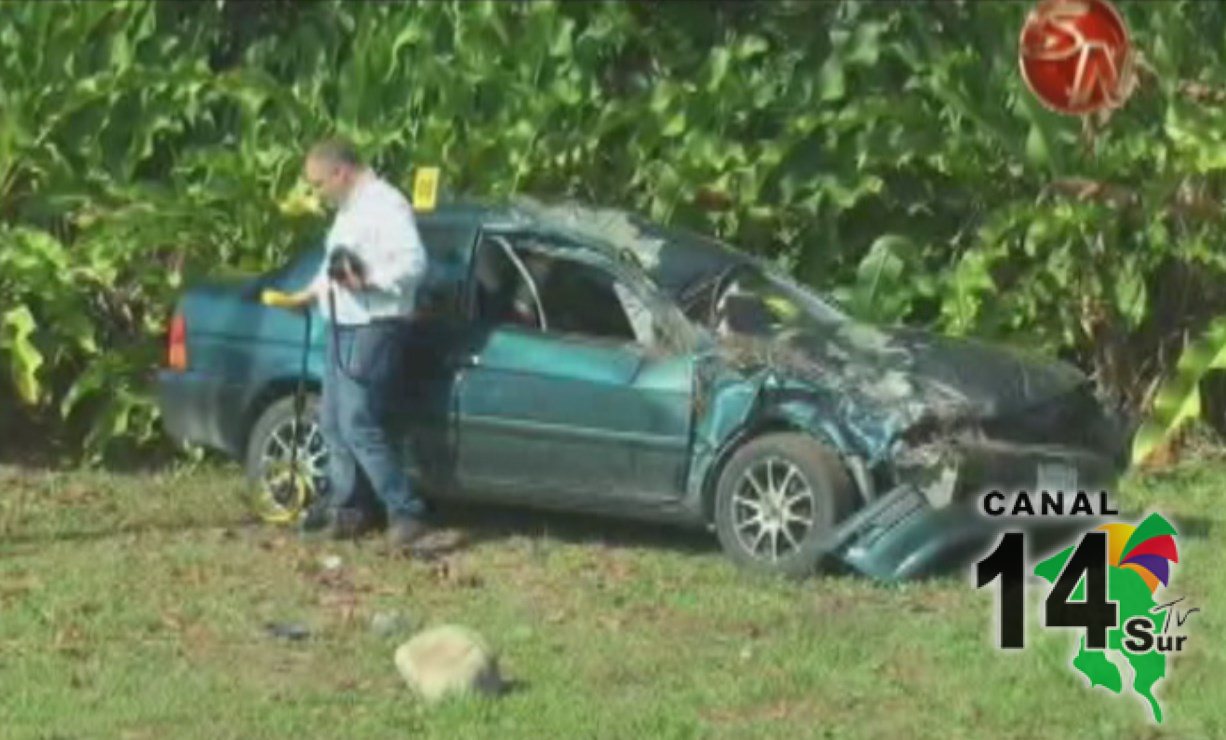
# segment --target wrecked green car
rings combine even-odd
[[[997,347],[905,329],[883,329],[861,324],[765,263],[705,237],[652,224],[622,211],[523,201],[501,206],[457,202],[418,217],[432,263],[422,290],[399,420],[411,475],[428,500],[477,499],[708,527],[735,562],[765,571],[799,576],[838,562],[877,578],[894,580],[926,574],[978,551],[994,540],[994,525],[977,512],[976,501],[986,490],[1109,490],[1128,462],[1126,426],[1099,403],[1087,378],[1069,365]],[[158,373],[164,427],[176,438],[217,448],[243,461],[255,485],[289,457],[303,319],[257,303],[259,290],[297,288],[317,270],[323,253],[317,248],[266,276],[196,285],[180,299],[173,321],[168,366]],[[299,457],[323,492],[326,450],[314,423],[299,439]],[[324,322],[317,321],[307,372],[314,388],[322,375]]]

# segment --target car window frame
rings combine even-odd
[[[548,318],[544,308],[538,287],[535,280],[520,256],[505,235],[494,234],[490,236],[490,240],[498,244],[502,252],[512,264],[521,278],[526,284],[530,291],[535,307],[538,326],[537,331],[546,334],[559,332],[550,332],[548,325]],[[510,326],[520,326],[511,323]]]
[[[481,230],[479,222],[469,218],[457,217],[418,216],[417,227],[427,254],[428,266],[426,275],[417,287],[419,292],[452,294],[448,300],[434,307],[442,317],[464,317],[464,288],[475,246],[475,240],[479,237]],[[444,247],[438,246],[439,242],[426,239],[426,232],[433,230],[445,231],[453,229],[457,241]],[[453,275],[445,271],[449,265],[458,269]],[[432,243],[436,245],[435,249],[430,248]]]
[[[475,325],[479,323],[476,317],[474,272],[480,249],[488,237],[499,237],[506,241],[512,252],[522,249],[539,253],[554,259],[566,260],[599,270],[634,293],[646,307],[657,327],[664,325],[658,305],[662,299],[614,261],[605,257],[599,251],[551,233],[521,226],[501,228],[486,226],[480,229],[475,239],[464,291],[465,320]],[[628,351],[641,356],[651,356],[683,354],[687,349],[669,347],[667,343],[658,340],[654,345],[644,344],[637,339],[618,339],[576,332],[534,329],[511,323],[489,324],[490,330],[508,331],[523,335],[553,339],[571,344]],[[518,257],[514,261],[521,277],[528,281],[541,316],[547,317],[534,279]],[[516,246],[513,241],[516,237],[542,243],[556,242],[557,246]]]

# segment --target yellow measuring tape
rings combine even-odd
[[[293,304],[291,300],[291,294],[276,290],[268,289],[261,292],[260,299],[262,303],[268,306],[282,308],[291,307]]]

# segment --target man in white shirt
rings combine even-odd
[[[395,389],[403,370],[402,354],[418,287],[425,275],[427,260],[409,201],[395,188],[362,163],[351,143],[334,139],[317,143],[306,156],[306,180],[338,211],[326,241],[326,253],[318,274],[306,288],[290,296],[289,304],[303,308],[316,301],[329,321],[320,425],[329,450],[327,523],[334,537],[356,537],[373,526],[374,514],[361,475],[387,510],[389,543],[398,547],[414,544],[425,531],[421,518],[425,506],[412,491],[388,427],[389,415],[398,412]],[[357,269],[337,269],[334,259],[339,252],[348,253]]]

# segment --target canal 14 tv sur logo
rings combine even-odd
[[[1130,691],[1146,705],[1154,722],[1163,722],[1163,709],[1157,695],[1159,686],[1168,673],[1168,658],[1187,649],[1189,618],[1201,609],[1189,605],[1185,597],[1167,594],[1174,565],[1179,562],[1175,527],[1159,513],[1151,513],[1136,522],[1111,521],[1095,526],[1070,539],[1064,548],[1036,563],[1027,563],[1026,531],[1006,531],[993,550],[974,566],[975,587],[997,587],[995,624],[997,647],[1010,652],[1025,649],[1028,571],[1048,590],[1040,608],[1042,628],[1081,630],[1069,664],[1072,671],[1087,681],[1090,689],[1101,687],[1117,695],[1124,694],[1124,668],[1131,671]],[[979,499],[985,516],[1029,517],[1090,515],[1102,520],[1120,515],[1110,504],[1108,493],[1018,492],[1011,496],[994,489]]]

